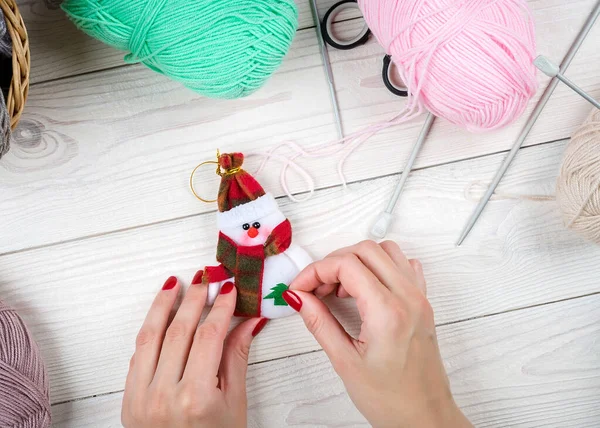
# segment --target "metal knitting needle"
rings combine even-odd
[[[545,74],[550,77],[555,77],[565,84],[597,108],[600,109],[600,103],[584,91],[578,86],[573,82],[562,74],[558,65],[554,64],[551,60],[544,56],[540,55],[535,59],[534,64],[537,68]]]
[[[521,132],[503,163],[497,172],[492,182],[465,226],[456,245],[460,246],[474,226],[502,178],[537,120],[559,82],[558,78],[553,78],[550,82]],[[598,1],[579,34],[568,51],[560,66],[560,74],[564,73],[569,66],[595,22],[600,14],[600,1]]]
[[[381,212],[370,230],[370,234],[375,238],[380,239],[384,238],[392,221],[394,208],[402,192],[403,188],[412,169],[417,156],[433,124],[435,117],[432,113],[428,113],[426,119],[419,136],[413,148],[391,198],[384,212]]]
[[[333,81],[333,74],[326,45],[325,45],[322,34],[321,23],[318,14],[318,10],[316,0],[311,0],[309,1],[316,29],[319,47],[326,74],[330,93],[330,97],[332,105],[339,139],[344,138],[340,116],[339,107],[334,84]]]

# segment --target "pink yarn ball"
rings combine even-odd
[[[533,61],[536,55],[534,25],[526,0],[357,0],[370,29],[392,59],[409,91],[408,107],[412,110],[425,108],[440,117],[474,132],[497,129],[511,123],[521,115],[537,87]]]

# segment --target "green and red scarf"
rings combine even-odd
[[[260,317],[262,296],[262,282],[265,258],[282,253],[288,249],[291,243],[292,231],[290,222],[286,219],[272,231],[264,245],[250,246],[239,246],[227,236],[220,232],[217,248],[217,260],[221,265],[213,267],[206,267],[202,279],[203,283],[212,283],[222,281],[235,276],[235,284],[238,293],[235,312],[235,316],[250,317]]]

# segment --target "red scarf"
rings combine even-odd
[[[282,253],[288,249],[291,243],[292,231],[290,222],[286,219],[272,231],[264,245],[248,246],[239,246],[232,240],[221,232],[219,234],[219,239],[217,247],[217,260],[221,263],[215,267],[206,267],[202,279],[202,283],[210,283],[219,282],[235,276],[235,283],[238,293],[235,312],[235,316],[254,317],[260,316],[262,296],[262,281],[264,266],[264,262],[267,257]]]

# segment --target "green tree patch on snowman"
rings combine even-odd
[[[275,287],[271,288],[271,293],[264,297],[264,299],[274,299],[274,306],[289,306],[283,298],[281,294],[285,291],[288,290],[288,286],[283,283],[278,283]]]

